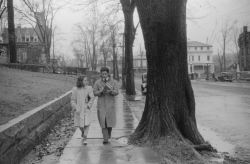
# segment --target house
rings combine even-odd
[[[19,63],[38,64],[46,64],[45,45],[46,44],[41,41],[41,35],[38,29],[40,25],[41,27],[41,22],[43,23],[44,21],[40,21],[44,19],[36,19],[38,20],[37,24],[35,28],[29,27],[21,27],[21,23],[20,25],[19,23],[15,29],[16,37],[17,57],[17,62]],[[8,44],[8,30],[9,29],[5,28],[3,34],[2,32],[3,44]],[[43,14],[37,15],[43,17]],[[5,61],[8,62],[8,59]]]
[[[187,54],[188,60],[188,73],[191,74],[195,74],[200,78],[204,77],[205,76],[209,73],[214,73],[214,64],[212,60],[213,51],[212,46],[212,45],[207,44],[195,41],[188,41],[187,44],[187,50],[188,56]]]
[[[240,71],[250,71],[250,32],[247,31],[247,26],[245,26],[243,27],[243,31],[239,36],[238,41],[238,45],[240,49],[239,54],[239,63]]]
[[[195,41],[188,41],[187,44],[187,48],[188,68],[188,73],[191,74],[195,74],[199,77],[203,77],[206,76],[207,73],[214,73],[214,64],[212,60],[212,53],[213,55],[212,45],[207,44]],[[139,56],[135,56],[133,60],[134,68],[135,72],[146,71],[147,67],[147,62],[146,58],[145,53]]]

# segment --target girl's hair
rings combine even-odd
[[[87,76],[81,75],[77,78],[76,87],[79,88],[85,87],[85,84],[84,86],[83,81],[86,77]]]

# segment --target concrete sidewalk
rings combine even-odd
[[[117,123],[115,128],[113,128],[112,135],[112,139],[111,144],[103,145],[102,140],[103,142],[101,130],[97,117],[96,100],[93,107],[92,115],[93,120],[91,124],[88,136],[88,145],[86,146],[82,144],[81,133],[78,128],[72,138],[66,146],[62,155],[60,158],[60,164],[142,164],[153,164],[160,163],[159,156],[149,148],[138,147],[130,145],[127,145],[127,136],[133,132],[137,125],[138,121],[131,110],[128,106],[124,97],[122,93],[115,97],[117,98],[116,104],[117,110],[116,114],[117,118]]]

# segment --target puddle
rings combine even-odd
[[[128,142],[128,138],[127,137],[123,137],[115,140],[117,141],[117,142],[121,144],[126,144],[127,146]]]
[[[231,144],[228,142],[227,142],[216,133],[210,129],[209,128],[198,125],[198,128],[201,134],[204,138],[207,141],[215,148],[216,148],[218,152],[226,152],[230,154],[233,154],[235,149],[235,146]]]

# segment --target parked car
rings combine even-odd
[[[146,94],[147,90],[147,73],[143,73],[142,75],[142,79],[141,90],[142,94]]]
[[[219,76],[218,74],[217,80],[218,78],[218,81],[227,82],[232,82],[233,80],[233,74],[229,72],[221,72]]]

